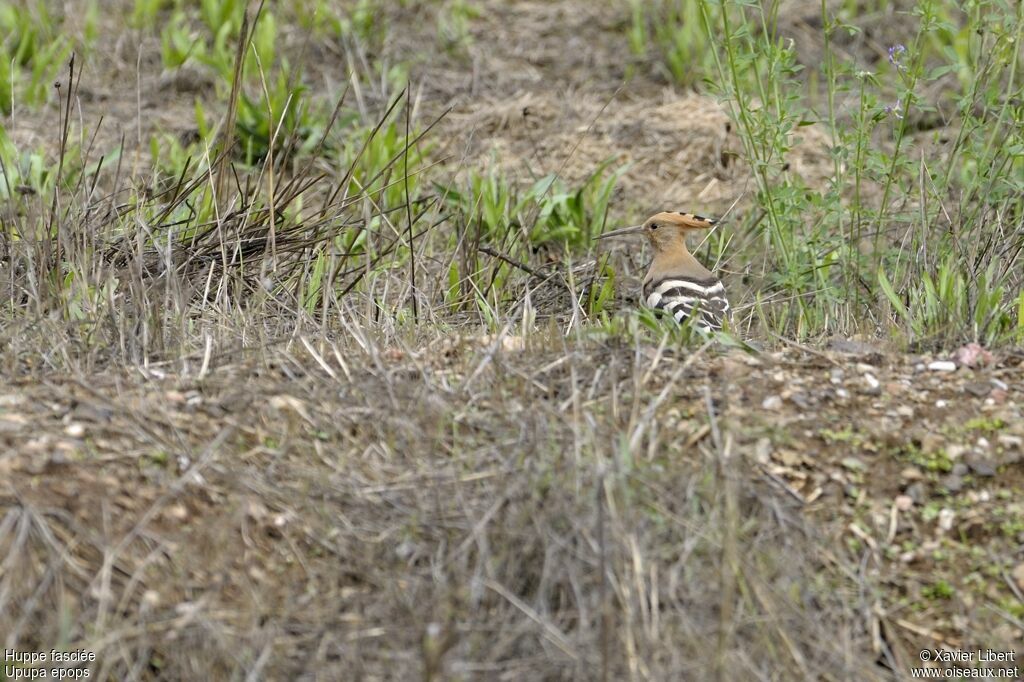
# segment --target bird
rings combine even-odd
[[[677,212],[660,212],[650,217],[642,224],[619,229],[599,235],[597,239],[642,233],[653,247],[653,259],[643,282],[641,300],[647,307],[671,316],[680,324],[691,317],[694,327],[704,332],[720,331],[730,309],[724,286],[721,280],[699,262],[686,247],[687,232],[715,227],[717,220],[691,213]]]

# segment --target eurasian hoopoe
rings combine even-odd
[[[729,309],[729,305],[722,282],[693,257],[687,248],[685,238],[688,231],[713,227],[718,221],[693,214],[662,212],[651,217],[641,225],[623,228],[598,236],[597,239],[643,232],[653,248],[653,260],[643,281],[642,298],[648,307],[670,313],[678,323],[696,314],[693,325],[706,332],[720,330]]]

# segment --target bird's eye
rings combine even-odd
[[[651,230],[655,230],[659,227],[657,223],[651,223],[650,228]]]

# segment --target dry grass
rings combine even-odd
[[[654,348],[592,345],[550,349],[506,350],[499,341],[480,348],[470,340],[432,353],[380,347],[367,337],[330,344],[300,337],[285,348],[211,369],[205,377],[169,376],[142,382],[120,375],[87,384],[67,379],[25,386],[15,409],[30,413],[7,437],[15,455],[4,459],[9,496],[0,539],[5,555],[0,608],[11,616],[4,640],[26,651],[58,644],[97,652],[99,679],[226,677],[386,679],[476,677],[523,679],[717,679],[757,678],[887,679],[872,657],[865,577],[843,571],[850,561],[801,515],[800,507],[750,462],[742,382],[750,370],[744,358],[703,351],[685,358]],[[68,428],[58,441],[36,429],[61,415]]]

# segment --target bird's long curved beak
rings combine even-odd
[[[602,239],[638,233],[642,231],[644,226],[642,224],[622,228],[598,235],[594,239]]]

